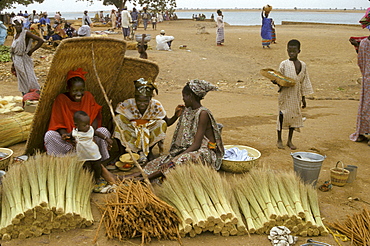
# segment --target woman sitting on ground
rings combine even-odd
[[[203,80],[190,80],[185,86],[182,91],[185,107],[182,112],[175,131],[173,137],[169,154],[158,158],[150,162],[145,166],[144,171],[148,176],[149,179],[153,179],[163,177],[169,170],[177,165],[185,164],[192,161],[194,162],[201,160],[204,164],[208,164],[217,170],[220,168],[224,151],[223,145],[219,129],[215,120],[211,112],[206,108],[201,105],[201,101],[208,91],[212,91],[218,88]],[[140,172],[129,176],[132,177],[140,177]]]
[[[101,162],[109,158],[109,154],[108,150],[112,145],[113,141],[112,141],[110,132],[104,127],[101,127],[102,118],[101,111],[102,107],[95,100],[93,95],[89,92],[85,90],[85,75],[87,72],[83,71],[81,67],[77,69],[69,71],[66,79],[67,85],[67,92],[58,95],[53,103],[51,117],[48,129],[44,137],[44,142],[47,152],[47,154],[57,156],[65,155],[75,150],[74,145],[69,140],[69,136],[75,126],[73,118],[75,112],[80,111],[85,111],[90,118],[90,125],[95,129],[94,140],[99,147],[101,155]],[[109,176],[103,176],[108,181],[112,181]]]
[[[135,91],[135,97],[126,100],[118,104],[116,111],[118,114],[116,118],[121,128],[124,132],[124,136],[127,144],[122,139],[119,130],[116,128],[113,136],[121,141],[119,142],[125,147],[129,147],[133,152],[141,154],[140,162],[146,162],[147,159],[151,160],[154,159],[151,149],[158,143],[161,153],[162,149],[163,141],[166,135],[167,126],[171,126],[181,114],[182,109],[179,105],[176,109],[175,114],[170,118],[168,118],[162,104],[157,100],[152,98],[154,89],[158,95],[158,91],[154,83],[141,79],[134,81]]]

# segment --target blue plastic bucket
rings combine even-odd
[[[291,153],[292,159],[293,157],[294,170],[302,179],[305,183],[310,184],[314,186],[316,185],[320,172],[322,164],[326,157],[319,154],[308,152],[294,152],[296,153]]]

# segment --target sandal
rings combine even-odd
[[[99,178],[99,179],[95,185],[94,184],[93,192],[98,193],[100,193],[104,187],[105,187],[109,184],[108,183],[104,178]]]

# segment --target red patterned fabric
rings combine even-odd
[[[86,80],[86,79],[84,75],[88,73],[89,72],[83,71],[82,67],[75,70],[76,71],[71,70],[68,72],[66,80],[67,81],[72,78],[75,77],[79,77],[83,79],[85,82]]]

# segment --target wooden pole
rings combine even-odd
[[[153,188],[149,180],[147,175],[143,170],[139,163],[137,161],[133,156],[132,151],[129,146],[125,138],[123,130],[119,125],[115,117],[115,114],[111,103],[102,84],[96,68],[94,49],[93,43],[92,46],[92,62],[95,74],[97,78],[98,82],[103,94],[106,101],[109,107],[112,118],[115,124],[115,125],[119,131],[121,139],[127,147],[126,148],[126,149],[134,162],[135,166],[138,168],[142,175],[144,179],[144,180],[151,189],[153,192]]]

